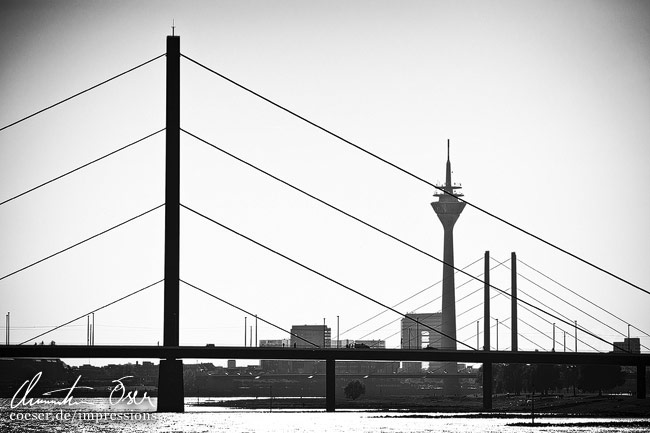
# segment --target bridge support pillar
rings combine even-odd
[[[646,365],[637,365],[637,399],[646,399]]]
[[[182,360],[172,359],[164,359],[160,361],[159,372],[157,410],[159,412],[184,412],[183,368]]]
[[[165,229],[163,319],[163,346],[179,347],[179,273],[180,251],[180,38],[176,36],[167,36],[166,71],[167,75],[166,102],[166,170],[165,193]],[[182,360],[165,359],[160,361],[158,388],[158,412],[184,412],[183,368]]]
[[[335,359],[327,359],[326,362],[326,412],[334,412],[335,410],[336,387],[335,382]]]
[[[511,256],[511,349],[514,353],[518,351],[518,329],[517,306],[517,264],[516,253],[512,251]]]
[[[492,385],[493,381],[492,374],[492,362],[484,362],[483,365],[483,410],[492,410]]]

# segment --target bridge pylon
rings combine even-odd
[[[166,71],[166,160],[165,211],[164,292],[164,310],[163,345],[169,347],[179,347],[179,296],[180,230],[180,40],[179,36],[167,36]],[[157,412],[184,412],[183,364],[181,359],[166,358],[160,360],[158,387],[158,395]]]

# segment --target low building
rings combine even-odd
[[[613,352],[627,352],[635,354],[640,354],[640,338],[625,338],[623,342],[613,342]]]

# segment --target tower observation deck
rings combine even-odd
[[[466,204],[458,200],[463,194],[456,191],[462,188],[459,184],[453,184],[451,178],[451,166],[449,154],[449,139],[447,145],[448,155],[446,166],[446,180],[444,185],[438,185],[444,192],[438,191],[433,195],[439,200],[430,204],[442,223],[444,230],[444,242],[442,292],[442,311],[441,330],[442,334],[441,349],[457,350],[456,339],[455,285],[454,270],[453,228]],[[446,395],[458,394],[459,389],[458,377],[450,377],[443,380],[443,388]],[[457,367],[456,363],[445,363],[444,370],[450,373],[456,373]]]

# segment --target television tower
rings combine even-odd
[[[451,178],[451,165],[449,155],[449,139],[447,145],[448,155],[446,166],[446,180],[444,185],[438,185],[444,192],[438,191],[433,195],[438,198],[438,202],[432,202],[431,205],[442,223],[444,230],[444,243],[442,291],[442,309],[441,332],[445,335],[441,335],[441,350],[457,350],[456,339],[455,285],[454,270],[453,228],[466,204],[458,200],[462,193],[455,191],[462,186],[453,184]],[[458,376],[443,379],[443,390],[446,395],[458,394],[460,390]],[[457,374],[457,365],[454,361],[444,364],[445,372]]]

